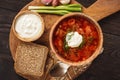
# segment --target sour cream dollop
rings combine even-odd
[[[42,30],[43,25],[42,27],[42,22],[40,18],[38,18],[40,17],[36,15],[31,13],[25,13],[27,14],[23,14],[18,17],[15,24],[15,30],[20,37],[25,38],[31,38],[36,36],[36,34],[37,36],[39,32],[42,32],[43,28]]]
[[[73,47],[79,47],[83,40],[83,39],[82,35],[77,32],[69,32],[71,33],[67,33],[66,37],[66,41],[69,47],[75,48]]]

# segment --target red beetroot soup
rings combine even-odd
[[[68,18],[67,18],[61,21],[57,26],[54,32],[53,39],[53,44],[58,54],[65,59],[69,60],[70,61],[76,62],[81,61],[83,61],[89,58],[95,51],[98,46],[99,38],[97,30],[95,27],[95,25],[87,19],[83,17],[73,16]],[[74,47],[68,46],[68,44],[66,40],[66,37],[68,33],[70,33],[71,32],[76,32],[80,35],[82,36],[82,41],[80,45],[78,47]],[[75,40],[74,42],[76,42]]]

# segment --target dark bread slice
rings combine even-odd
[[[43,76],[39,78],[32,78],[32,77],[28,80],[46,80],[46,79],[48,76],[49,72],[53,66],[54,62],[54,60],[50,57],[48,55],[47,59],[44,72]]]
[[[20,44],[17,48],[15,57],[15,61],[14,66],[16,73],[17,73],[25,78],[30,79],[32,77],[37,78],[41,77],[44,73],[44,69],[47,56],[48,52],[48,48],[44,46],[32,43],[24,43]]]

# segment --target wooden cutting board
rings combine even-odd
[[[90,7],[86,8],[83,7],[83,13],[84,13],[92,17],[97,21],[98,21],[109,15],[114,13],[120,10],[120,1],[118,0],[99,0],[97,1],[92,5]],[[35,43],[40,44],[42,44],[50,48],[49,45],[49,33],[52,26],[61,16],[56,15],[44,14],[40,14],[43,18],[45,22],[45,31],[42,37],[36,41],[35,42]],[[86,70],[90,64],[85,65],[76,67],[70,67],[70,68],[66,74],[62,77],[56,78],[49,76],[50,77],[46,79],[51,80],[71,80],[73,79]],[[13,33],[12,29],[11,28],[9,40],[10,48],[13,59],[15,59],[15,55],[16,49],[18,45],[18,44],[22,43],[20,42],[23,42],[16,38],[16,37]],[[24,11],[28,9],[28,6],[32,5],[36,6],[34,5],[42,5],[39,1],[41,0],[34,0],[28,4],[24,7],[23,8],[23,9],[19,12]],[[74,0],[72,0],[71,4],[72,3],[73,3],[80,4]],[[51,53],[48,55],[55,56]],[[56,57],[52,57],[54,58]]]

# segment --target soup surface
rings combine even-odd
[[[58,54],[65,59],[69,60],[70,61],[76,62],[85,60],[91,56],[95,51],[98,45],[99,39],[98,33],[94,25],[95,24],[93,24],[88,20],[82,17],[74,16],[72,17],[70,17],[63,20],[57,25],[57,27],[54,32],[53,38],[53,42],[54,46],[56,49]]]

